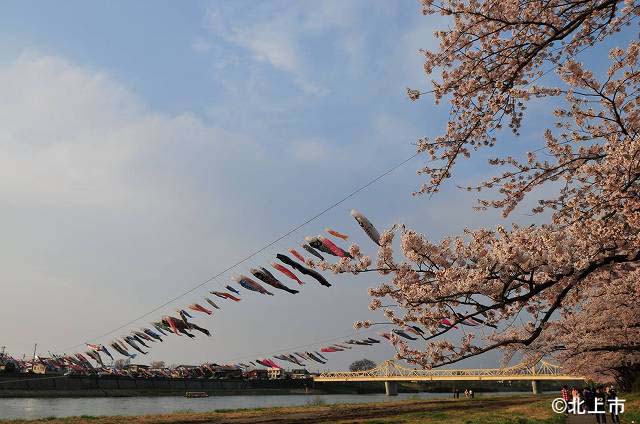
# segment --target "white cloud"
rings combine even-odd
[[[448,22],[441,19],[428,16],[430,17],[420,17],[404,34],[401,40],[400,47],[396,52],[396,62],[401,64],[401,68],[406,85],[412,88],[419,88],[424,87],[431,89],[430,80],[438,77],[441,72],[437,69],[433,75],[427,76],[424,72],[423,68],[425,57],[418,51],[423,50],[435,51],[438,47],[438,41],[433,35],[436,30],[446,28]]]
[[[258,60],[265,60],[275,67],[288,72],[295,72],[299,66],[296,49],[290,37],[285,33],[276,29],[273,24],[266,24],[261,26],[254,26],[251,32],[247,31],[246,28],[235,30],[231,38],[237,43],[244,46],[252,51]]]
[[[139,197],[142,189],[150,189],[160,196],[165,189],[157,184],[159,178],[168,178],[161,172],[151,178],[144,171],[132,172],[139,164],[141,171],[145,169],[144,163],[160,149],[171,149],[187,140],[194,145],[204,145],[212,151],[224,149],[228,152],[234,152],[234,146],[241,147],[243,142],[237,137],[219,129],[207,127],[197,118],[188,114],[166,116],[148,111],[142,101],[130,93],[127,89],[104,74],[75,66],[61,59],[53,57],[23,55],[18,60],[0,69],[0,95],[4,100],[0,105],[0,118],[4,123],[0,129],[0,188],[5,198],[12,197],[27,201],[51,201],[81,204],[121,205]],[[222,155],[215,155],[216,162],[222,159]]]
[[[123,316],[94,316],[95,311],[111,312],[117,304],[126,318],[154,303],[154,295],[145,295],[145,291],[176,293],[171,268],[161,271],[178,259],[191,260],[195,270],[204,250],[213,255],[222,245],[211,246],[210,233],[225,228],[225,223],[234,223],[229,209],[210,207],[232,187],[213,184],[230,175],[235,160],[260,156],[260,149],[240,136],[207,126],[198,118],[187,113],[170,116],[155,113],[125,87],[105,74],[75,65],[59,58],[36,55],[23,55],[13,62],[0,67],[0,119],[3,123],[0,130],[0,231],[3,235],[0,252],[5,260],[0,275],[7,296],[38,303],[39,313],[21,320],[21,326],[4,333],[13,349],[24,348],[23,332],[44,342],[41,315],[53,315],[52,323],[65,329],[64,336],[57,330],[57,346],[72,343],[95,332],[96,326],[119,323]],[[19,314],[25,302],[2,305],[3,321]],[[210,170],[211,174],[204,189],[195,173]],[[194,249],[177,252],[174,246],[186,241]],[[127,301],[122,300],[121,290],[127,290]],[[234,243],[228,243],[225,249],[233,249]]]
[[[191,46],[193,50],[200,53],[204,53],[210,51],[212,46],[211,47],[211,43],[206,40],[202,38],[198,38],[193,41]]]
[[[132,156],[140,141],[132,134],[125,138],[121,136],[131,131],[129,115],[141,117],[141,103],[104,75],[76,68],[61,60],[48,57],[23,56],[15,62],[0,70],[0,95],[5,101],[0,104],[0,119],[5,123],[0,129],[0,188],[4,194],[22,197],[37,196],[73,197],[83,201],[104,201],[124,192],[115,171]]]
[[[239,17],[217,5],[208,9],[207,14],[208,27],[217,36],[250,52],[255,60],[268,63],[273,67],[292,76],[292,80],[305,94],[324,95],[329,91],[312,78],[312,66],[309,62],[315,53],[303,42],[304,37],[320,33],[324,31],[347,28],[349,23],[357,12],[356,4],[345,8],[345,3],[331,2],[313,3],[280,5],[268,10],[263,7],[259,16],[247,16],[243,14]],[[345,52],[352,53],[351,45],[344,47]]]
[[[305,161],[311,161],[324,159],[328,156],[327,147],[327,143],[325,142],[313,140],[306,140],[296,143],[294,143],[292,147],[293,155],[295,159]]]
[[[3,341],[14,352],[29,351],[34,340],[51,349],[72,345],[130,320],[197,284],[325,207],[413,152],[409,144],[421,133],[419,124],[387,101],[386,93],[395,93],[404,100],[405,79],[397,77],[409,54],[411,69],[420,74],[421,65],[415,52],[431,33],[417,30],[407,35],[410,45],[398,42],[398,32],[414,27],[394,18],[395,2],[335,1],[248,4],[252,7],[236,9],[236,2],[227,10],[211,9],[208,23],[217,37],[186,38],[195,52],[217,58],[211,69],[219,88],[209,116],[203,119],[191,113],[165,114],[156,111],[124,85],[107,74],[59,58],[33,55],[0,66],[0,211],[0,277],[6,297],[19,300],[2,304],[0,321],[11,322],[19,315],[20,323],[3,331]],[[203,325],[215,330],[215,337],[187,342],[179,338],[160,344],[146,359],[188,362],[223,360],[348,333],[354,320],[377,316],[367,310],[367,287],[376,284],[363,276],[353,285],[350,277],[326,276],[336,283],[330,290],[310,282],[299,297],[277,296],[267,299],[248,294],[239,305],[229,304],[212,320],[201,317]],[[381,228],[392,224],[395,213],[416,210],[410,193],[417,184],[414,161],[312,224],[250,261],[245,267],[270,264],[276,252],[297,245],[304,236],[334,224],[375,253],[375,249],[347,212],[352,207],[364,210]],[[209,284],[157,313],[156,317],[197,300],[214,287]],[[319,96],[333,89],[335,94],[320,101],[282,91],[284,78],[304,92]],[[436,222],[442,233],[459,223],[448,219]],[[345,367],[354,358],[341,355],[331,366]],[[376,350],[372,359],[386,359],[391,350]],[[286,328],[276,335],[264,328]],[[424,215],[415,215],[415,223],[424,224]],[[229,272],[217,282],[228,284]],[[344,70],[352,70],[351,78],[345,78]],[[454,216],[464,222],[464,211]],[[391,81],[401,89],[388,89]],[[457,209],[457,201],[446,204]],[[328,304],[334,313],[326,315]]]
[[[0,221],[3,293],[16,302],[4,302],[0,311],[0,321],[10,322],[19,316],[19,324],[3,330],[3,341],[16,355],[29,350],[37,340],[40,351],[61,349],[86,341],[147,311],[211,276],[303,217],[326,200],[302,203],[304,188],[320,169],[328,173],[320,181],[330,196],[341,191],[334,182],[344,177],[321,164],[306,165],[272,151],[242,136],[207,125],[191,113],[170,115],[155,112],[118,81],[103,73],[54,57],[30,54],[0,67],[0,120]],[[305,296],[293,303],[288,296],[275,296],[270,301],[250,296],[201,325],[214,329],[216,336],[191,343],[170,339],[144,358],[195,363],[256,352],[256,346],[270,351],[304,340],[326,338],[348,329],[363,313],[348,308],[356,296],[366,312],[366,290],[361,290],[339,301],[344,315],[335,314],[311,337],[305,322],[291,323],[291,316],[315,317],[326,304],[335,304],[335,294],[319,285],[308,284]],[[322,140],[312,139],[297,152],[313,160],[324,156]],[[269,315],[270,325],[288,329],[277,336],[254,324],[257,318]],[[216,288],[212,283],[182,299],[183,303],[201,302],[206,291]],[[267,265],[280,247],[274,247],[246,266]],[[175,310],[177,302],[152,315],[149,320]],[[218,280],[218,284],[228,284],[230,272]],[[130,327],[143,326],[147,319]],[[112,337],[126,333],[124,328]]]

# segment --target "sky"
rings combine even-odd
[[[277,254],[330,226],[348,234],[373,256],[375,249],[348,213],[352,207],[363,212],[381,229],[403,222],[437,240],[465,229],[529,219],[523,212],[503,222],[495,212],[473,212],[474,198],[449,183],[436,197],[411,196],[423,180],[415,172],[426,158],[418,157],[240,266],[141,320],[103,338],[95,339],[198,285],[293,228],[413,154],[417,138],[437,135],[446,126],[446,107],[436,107],[430,99],[413,104],[406,96],[406,88],[429,89],[418,50],[436,47],[432,32],[445,23],[422,15],[418,2],[355,1],[289,1],[145,2],[112,1],[4,2],[0,22],[0,237],[1,278],[0,345],[16,356],[30,355],[36,342],[40,353],[63,351],[87,341],[105,343],[185,305],[201,301],[207,292],[231,283],[233,276],[272,262]],[[367,289],[382,281],[374,274],[355,277],[325,274],[334,285],[329,289],[309,281],[296,296],[281,292],[270,298],[244,291],[240,304],[218,302],[224,309],[196,322],[213,330],[213,337],[190,340],[171,336],[138,361],[165,360],[168,364],[236,361],[345,335],[353,337],[353,321],[381,317],[369,311]],[[378,362],[393,356],[392,348],[383,346],[335,354],[324,368],[341,369],[363,356]],[[489,175],[483,162],[471,161],[458,173],[457,185]],[[464,366],[498,366],[498,355],[490,354],[464,362]],[[534,141],[523,131],[521,147]]]

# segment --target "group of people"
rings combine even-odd
[[[467,398],[474,398],[475,393],[474,393],[473,389],[465,389],[464,392],[464,396]],[[454,396],[456,399],[460,398],[460,390],[457,388],[455,388],[453,392]]]
[[[609,408],[610,404],[617,401],[617,393],[614,386],[610,386],[606,387],[602,386],[592,387],[586,386],[583,388],[573,387],[570,389],[566,385],[561,388],[561,394],[562,398],[569,406],[566,412],[578,414],[591,414],[595,415],[597,423],[605,424],[607,421],[606,416],[609,411],[612,423],[620,423],[620,420],[617,408]]]

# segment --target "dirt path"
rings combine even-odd
[[[566,424],[592,424],[597,423],[597,419],[596,419],[595,415],[591,414],[575,415],[571,414],[567,419]],[[610,415],[607,415],[607,423],[611,423],[611,419]]]
[[[268,416],[248,417],[228,417],[210,421],[211,423],[230,424],[234,423],[261,424],[276,424],[311,423],[323,423],[341,421],[359,420],[389,417],[428,410],[443,412],[453,409],[460,409],[460,404],[454,401],[440,401],[435,403],[415,402],[389,405],[383,404],[339,405],[295,413]],[[499,408],[513,405],[513,402],[496,402],[491,404],[490,408]],[[180,421],[175,424],[185,424],[193,421]]]

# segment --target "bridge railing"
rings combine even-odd
[[[353,372],[337,371],[322,372],[318,377],[330,379],[333,378],[347,379],[390,377],[454,377],[458,376],[465,377],[496,377],[503,376],[512,378],[515,376],[559,376],[563,375],[561,367],[542,361],[532,367],[521,364],[510,367],[486,369],[432,369],[428,370],[422,369],[407,368],[397,364],[391,360],[387,360],[371,370]]]

